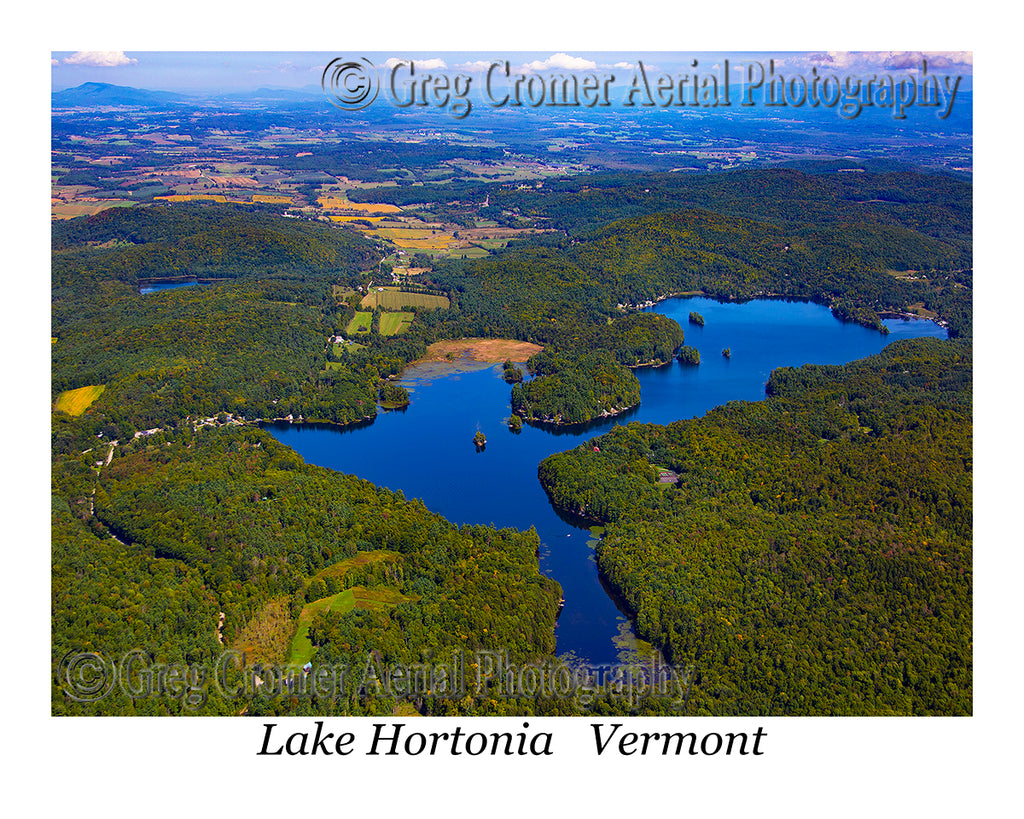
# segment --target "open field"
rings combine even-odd
[[[342,578],[351,569],[388,559],[400,558],[400,553],[388,550],[379,549],[375,550],[358,552],[352,557],[341,560],[322,569],[314,575],[314,579],[324,579],[328,577]]]
[[[93,385],[63,392],[58,397],[54,409],[65,412],[72,416],[77,416],[83,413],[105,390],[105,385]]]
[[[346,328],[346,333],[349,334],[365,332],[369,333],[371,329],[372,312],[357,312]]]
[[[158,196],[153,198],[157,200],[176,202],[207,201],[212,201],[220,203],[225,203],[229,200],[223,195],[219,194],[172,194],[174,195]]]
[[[379,306],[383,309],[390,310],[400,310],[404,308],[446,309],[451,305],[448,297],[428,294],[405,292],[393,287],[389,287],[382,290],[375,288],[361,300],[360,306],[372,310]]]
[[[80,216],[93,215],[107,209],[115,207],[132,207],[136,203],[126,200],[96,200],[91,202],[80,201],[69,203],[54,204],[51,211],[54,218],[61,219],[70,219]]]
[[[475,361],[488,362],[502,362],[508,359],[517,362],[524,362],[531,356],[544,348],[534,343],[505,339],[463,338],[463,339],[439,341],[429,345],[426,354],[420,361],[438,361],[449,360],[449,354],[454,358],[468,358]]]
[[[377,610],[396,605],[409,598],[394,589],[383,587],[368,589],[361,586],[356,586],[331,596],[317,600],[305,606],[299,616],[296,631],[291,643],[287,661],[288,665],[300,667],[311,660],[316,650],[309,639],[309,629],[315,617],[328,612],[343,614],[356,609]]]
[[[385,218],[383,216],[361,215],[331,215],[329,220],[337,222],[365,221],[375,223]]]
[[[322,197],[317,200],[321,207],[326,210],[340,210],[357,211],[369,213],[397,213],[401,211],[399,207],[391,204],[375,203],[355,203],[348,200],[335,197]]]
[[[415,318],[415,314],[410,312],[385,312],[381,314],[379,331],[381,335],[386,336],[396,335],[406,331],[409,327]]]
[[[252,198],[253,202],[269,204],[288,204],[293,202],[293,198],[289,196],[262,194],[254,194]]]

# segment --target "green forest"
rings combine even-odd
[[[808,366],[774,372],[765,402],[732,402],[697,419],[664,426],[631,424],[543,461],[539,479],[556,506],[606,525],[597,553],[599,569],[632,609],[639,634],[660,647],[671,662],[695,666],[694,712],[712,714],[970,714],[972,706],[972,440],[971,347],[965,343],[917,340],[891,344],[880,355],[842,367]],[[678,473],[678,485],[658,485],[655,464]]]
[[[186,204],[139,206],[54,223],[52,233],[51,396],[94,387],[95,399],[79,414],[52,412],[52,650],[55,673],[67,652],[141,649],[152,662],[212,663],[225,647],[245,646],[260,663],[282,658],[301,631],[319,662],[352,663],[369,653],[394,662],[445,661],[466,650],[505,646],[522,662],[551,662],[560,589],[537,570],[537,533],[455,526],[399,494],[308,464],[254,425],[259,418],[358,425],[411,399],[392,379],[436,341],[464,337],[510,338],[544,345],[523,372],[507,367],[514,418],[536,423],[577,424],[636,405],[642,399],[632,367],[697,360],[675,321],[633,308],[678,292],[742,300],[768,294],[798,296],[829,305],[837,316],[881,329],[881,315],[920,306],[947,322],[956,342],[902,343],[863,363],[775,372],[765,403],[724,406],[699,420],[658,429],[630,424],[599,439],[601,453],[572,450],[542,463],[539,477],[557,506],[608,526],[597,552],[600,569],[636,614],[637,629],[675,662],[694,664],[700,675],[688,707],[694,713],[969,713],[971,705],[971,379],[970,185],[927,174],[808,174],[791,170],[704,175],[615,174],[551,180],[544,189],[487,188],[496,207],[550,229],[478,260],[437,260],[422,286],[452,299],[450,309],[415,308],[407,332],[383,336],[377,319],[356,340],[345,336],[380,248],[350,227],[277,215],[262,207]],[[68,699],[54,682],[53,713],[392,713],[399,703],[351,688],[329,701],[260,696],[240,700],[115,697],[91,704]],[[419,713],[578,713],[570,702],[427,698],[412,703]],[[140,284],[189,280],[197,285],[142,295]],[[679,485],[658,485],[654,465],[678,472]],[[349,609],[307,607],[343,595]],[[622,708],[598,693],[594,712]],[[352,163],[380,161],[372,145]],[[664,704],[644,702],[637,713],[658,713]],[[415,194],[431,205],[434,185]]]

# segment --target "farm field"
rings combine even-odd
[[[52,216],[57,219],[71,219],[76,217],[93,215],[107,209],[115,207],[132,207],[135,203],[131,201],[121,200],[96,200],[92,201],[78,201],[70,203],[61,203],[52,205]]]
[[[372,310],[378,307],[387,310],[400,310],[404,308],[447,309],[450,305],[449,299],[445,296],[401,291],[399,288],[388,287],[381,290],[375,288],[361,300],[360,306]]]
[[[318,203],[325,210],[339,210],[356,211],[370,213],[398,213],[402,210],[397,206],[389,204],[377,203],[355,203],[345,199],[334,197],[322,197],[318,199]]]
[[[384,336],[396,335],[406,331],[409,327],[415,318],[415,314],[410,312],[385,312],[381,314],[380,323],[380,334]]]
[[[377,237],[387,239],[400,248],[418,250],[446,250],[457,241],[452,235],[427,228],[386,228],[382,227],[367,233]]]
[[[93,385],[63,392],[58,397],[54,409],[58,411],[62,411],[72,416],[79,416],[105,391],[105,385]]]
[[[369,333],[371,329],[372,312],[357,312],[346,328],[346,333],[351,334],[364,332]]]
[[[330,215],[329,217],[332,222],[343,222],[362,221],[374,223],[378,222],[384,219],[384,216],[362,215]]]

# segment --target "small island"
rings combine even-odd
[[[682,346],[677,353],[677,358],[680,363],[688,365],[700,365],[700,354],[698,350],[691,346]]]
[[[728,346],[722,350],[722,356],[728,359],[731,358],[731,350]]]
[[[483,432],[478,430],[473,437],[473,441],[475,445],[478,450],[482,450],[486,445],[486,437]]]
[[[700,313],[692,310],[689,314],[689,323],[697,325],[703,327],[705,323],[704,317]]]
[[[510,430],[515,433],[518,433],[522,431],[522,420],[517,414],[512,414],[509,419],[508,424]]]

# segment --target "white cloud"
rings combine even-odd
[[[416,69],[429,70],[446,69],[447,65],[444,60],[437,58],[425,59],[427,60],[397,58],[391,57],[384,63],[384,67],[388,69],[392,69],[398,65],[409,62],[413,62]]]
[[[834,51],[810,54],[805,58],[809,64],[848,70],[909,70],[920,69],[923,61],[927,60],[929,68],[937,69],[956,68],[969,71],[973,66],[973,52],[880,51],[876,52],[844,52]]]
[[[60,64],[60,61],[54,58],[51,58],[51,66],[55,66]]]
[[[636,68],[635,64],[627,62],[617,62],[611,67],[615,68],[627,70],[631,70]]]
[[[484,72],[488,70],[495,61],[485,60],[476,60],[476,61],[460,64],[453,67],[461,71],[478,72]]]
[[[537,60],[524,64],[523,69],[534,71],[542,71],[552,69],[577,70],[593,70],[597,68],[597,64],[593,61],[559,52],[542,61]]]
[[[63,60],[63,64],[99,67],[114,67],[138,64],[136,59],[127,57],[123,51],[79,51]]]

